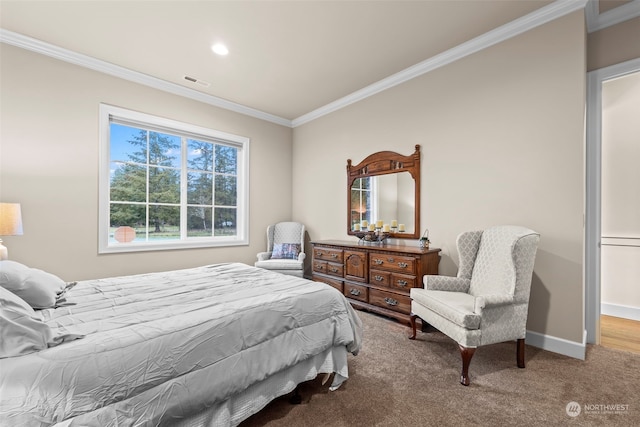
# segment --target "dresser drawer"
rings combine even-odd
[[[321,261],[313,260],[313,264],[312,268],[314,272],[326,274],[328,261],[327,263],[326,261]]]
[[[390,285],[392,288],[409,292],[411,288],[415,287],[419,287],[419,282],[416,276],[399,274],[395,273],[391,273]]]
[[[386,308],[395,311],[407,314],[411,313],[410,312],[411,300],[409,296],[400,295],[395,293],[387,292],[371,288],[369,298],[369,303],[377,306]]]
[[[369,281],[370,279],[370,284],[374,285],[385,286],[390,286],[391,280],[391,273],[383,271],[371,269],[370,274]]]
[[[318,273],[327,274],[338,277],[343,278],[343,271],[344,267],[343,264],[338,264],[325,261],[321,261],[313,260],[313,271]]]
[[[369,289],[365,286],[352,284],[353,283],[344,283],[344,295],[349,298],[359,300],[367,303],[368,297],[368,293]]]
[[[372,253],[370,256],[370,267],[379,270],[383,270],[399,272],[406,274],[416,274],[416,258],[389,254],[382,254]]]
[[[343,292],[343,287],[344,289],[343,282],[340,280],[336,280],[332,279],[322,276],[313,275],[312,278],[315,281],[325,283],[335,288],[341,292],[342,294]]]
[[[337,263],[343,263],[343,250],[339,249],[330,248],[322,247],[315,247],[314,249],[313,256],[315,260],[324,260]]]
[[[326,268],[326,273],[335,276],[339,277],[343,277],[344,265],[342,264],[338,264],[330,262],[328,262]]]

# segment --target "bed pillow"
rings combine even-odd
[[[52,340],[52,332],[48,325],[41,321],[37,316],[33,309],[27,303],[12,292],[0,286],[0,358],[4,358],[18,356],[35,352],[48,347],[48,343]]]
[[[14,293],[29,304],[33,309],[55,308],[57,296],[64,291],[66,284],[63,280],[52,274],[39,269],[31,268],[17,262],[9,260],[0,261],[0,286]]]
[[[283,243],[281,244],[274,244],[271,259],[298,259],[301,249],[300,244],[290,243]]]

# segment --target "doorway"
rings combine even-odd
[[[638,310],[625,306],[624,291],[607,289],[603,292],[602,283],[616,280],[616,274],[623,278],[633,277],[633,272],[626,271],[619,265],[634,265],[625,258],[635,258],[640,250],[640,230],[637,226],[627,227],[630,223],[625,220],[629,211],[620,209],[620,205],[630,201],[611,189],[621,188],[623,181],[612,187],[618,177],[611,181],[610,170],[611,155],[620,155],[619,151],[613,150],[608,146],[603,147],[603,135],[608,135],[610,130],[603,127],[603,93],[607,86],[617,87],[621,85],[609,84],[628,76],[640,75],[640,58],[588,73],[587,114],[585,246],[585,325],[588,343],[601,344],[602,332],[606,335],[605,343],[609,342],[611,319],[617,326],[616,319],[637,316]],[[616,212],[616,203],[618,212],[622,212],[622,216],[613,221],[610,212]],[[606,183],[603,187],[603,156],[607,163],[604,168]],[[611,94],[607,93],[604,98],[610,104]],[[637,331],[636,326],[632,320],[631,331]],[[604,314],[613,318],[600,318]],[[603,294],[608,301],[603,304]],[[601,327],[609,328],[604,332]]]

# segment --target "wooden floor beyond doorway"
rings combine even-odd
[[[640,322],[632,320],[610,316],[602,315],[600,318],[600,332],[601,330],[600,344],[605,347],[618,349],[640,354]]]

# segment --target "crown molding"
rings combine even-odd
[[[104,61],[82,54],[75,52],[32,38],[0,28],[0,42],[5,43],[90,69],[123,79],[144,85],[173,94],[191,99],[207,104],[284,126],[291,127],[291,120],[290,120],[204,93],[138,72]]]
[[[78,53],[16,33],[0,28],[0,42],[9,44],[67,62],[170,93],[280,125],[294,128],[355,103],[388,89],[458,60],[568,14],[584,8],[587,3],[596,0],[558,0],[531,13],[399,72],[299,117],[290,120],[185,87]],[[634,16],[640,16],[640,0],[633,0],[628,4],[601,15],[607,15],[619,9],[628,10],[627,6],[633,3]],[[628,14],[625,19],[630,19]]]
[[[544,24],[585,7],[587,0],[558,0],[531,13],[439,54],[357,91],[306,114],[292,120],[292,127],[297,127],[371,96],[385,90],[446,65]]]
[[[614,8],[603,13],[599,13],[599,0],[588,0],[590,4],[586,7],[587,27],[588,34],[603,29],[640,16],[640,0],[633,0],[623,5]]]

